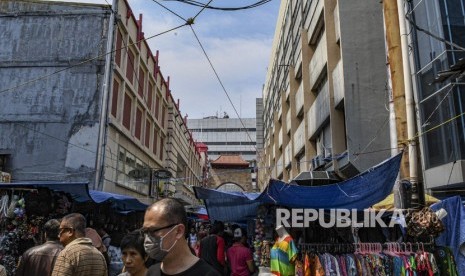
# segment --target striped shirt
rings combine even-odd
[[[52,276],[107,276],[107,265],[104,256],[92,245],[92,241],[88,238],[78,238],[67,245],[60,253],[57,258],[52,274]]]
[[[272,248],[270,252],[271,262],[271,273],[275,275],[282,276],[286,276],[295,275],[295,268],[293,263],[297,256],[297,249],[293,240],[291,236],[287,236],[281,241],[276,241]]]

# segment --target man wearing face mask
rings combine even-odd
[[[149,207],[145,213],[143,226],[142,230],[145,236],[144,245],[145,250],[148,256],[160,262],[150,267],[146,275],[155,276],[173,275],[180,276],[200,275],[211,276],[217,276],[221,275],[217,271],[204,261],[192,254],[185,236],[187,221],[187,217],[183,205],[175,199],[167,198],[156,202]]]

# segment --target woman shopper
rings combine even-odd
[[[124,273],[119,274],[119,276],[146,276],[147,272],[147,267],[144,265],[147,259],[147,255],[144,249],[144,237],[140,231],[134,231],[124,236],[121,242],[122,259],[124,266]]]

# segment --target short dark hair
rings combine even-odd
[[[218,234],[224,231],[224,223],[221,221],[215,221],[211,229],[210,230],[210,234]]]
[[[82,214],[78,213],[72,213],[67,215],[62,218],[62,221],[65,221],[68,225],[74,229],[75,233],[79,234],[76,236],[84,237],[85,235],[86,224],[86,220],[84,216]]]
[[[59,239],[58,235],[59,235],[60,222],[56,219],[49,219],[44,225],[43,229],[46,235],[48,241],[49,240],[57,240]]]
[[[169,224],[177,224],[175,223],[183,224],[187,229],[187,215],[185,209],[183,205],[179,200],[172,198],[165,198],[156,202],[150,206],[147,210],[148,211],[154,207],[158,206],[162,207],[163,211],[163,215],[162,216],[165,221]]]
[[[120,246],[121,250],[122,251],[128,248],[132,248],[139,252],[140,255],[144,258],[146,257],[146,253],[144,247],[144,237],[140,230],[136,230],[127,234],[122,238]]]

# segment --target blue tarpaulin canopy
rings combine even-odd
[[[141,202],[137,199],[133,197],[129,196],[94,190],[90,190],[90,195],[95,202],[98,203],[111,202],[112,207],[120,211],[145,211],[147,208],[149,206]]]
[[[228,192],[220,191],[198,187],[194,187],[197,198],[204,200],[210,219],[226,221],[236,221],[243,220],[256,215],[256,209],[260,204],[269,203],[294,208],[334,209],[338,208],[363,210],[382,200],[391,193],[399,171],[402,154],[401,153],[381,163],[350,179],[338,183],[321,186],[305,186],[293,185],[277,180],[271,180],[266,188],[261,194],[240,192]]]
[[[229,222],[238,221],[243,221],[256,216],[256,208],[262,203],[254,200],[261,194],[257,193],[235,192],[220,191],[198,187],[194,187],[195,194],[198,199],[203,199],[208,213],[209,219],[218,220]]]
[[[74,201],[82,203],[89,202],[102,203],[107,202],[111,202],[113,207],[121,213],[125,213],[133,211],[144,211],[148,206],[137,199],[133,197],[122,195],[99,191],[91,190],[89,191],[87,182],[61,182],[39,181],[32,181],[30,182],[17,182],[0,184],[0,189],[17,189],[21,188],[34,189],[45,188],[57,192],[63,192],[69,194]]]
[[[89,194],[88,186],[88,182],[61,182],[39,181],[32,181],[30,182],[14,182],[10,183],[0,184],[0,189],[28,188],[35,189],[42,188],[46,188],[57,192],[61,192],[68,193],[72,198],[74,200],[78,202],[82,202],[93,201]]]

